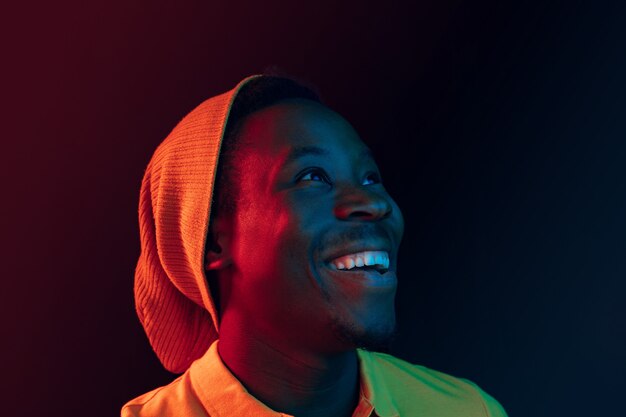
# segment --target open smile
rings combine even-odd
[[[380,290],[384,289],[387,290],[395,289],[397,285],[397,279],[395,271],[387,271],[382,273],[372,269],[362,269],[342,270],[338,270],[331,266],[328,271],[333,278],[339,280],[348,280],[355,283]]]
[[[395,271],[389,270],[390,261],[388,251],[371,250],[352,253],[338,257],[326,263],[327,267],[330,271],[332,276],[334,276],[338,279],[347,279],[364,284],[369,287],[374,287],[378,289],[394,289],[397,285],[397,279]]]
[[[389,270],[389,254],[385,251],[363,251],[342,256],[335,259],[330,262],[337,270],[351,270],[356,269],[369,270],[373,270],[383,274]]]

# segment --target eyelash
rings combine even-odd
[[[307,181],[315,181],[311,179],[305,180],[303,178],[310,174],[317,174],[321,179],[321,180],[327,184],[332,185],[328,175],[326,173],[322,168],[315,167],[306,170],[299,174],[296,178],[296,182]],[[382,182],[379,174],[375,172],[371,172],[366,175],[365,180],[372,177],[371,184],[362,184],[367,185],[379,184]]]
[[[373,177],[373,179],[371,185],[375,184],[379,184],[382,183],[382,180],[380,176],[381,175],[376,172],[371,172],[366,175],[366,179],[372,177]],[[370,185],[369,183],[368,185]]]
[[[324,182],[330,185],[331,183],[327,175],[324,170],[320,168],[314,167],[315,168],[310,168],[306,170],[299,174],[296,178],[296,182],[307,181],[313,181],[312,179],[306,180],[303,178],[310,174],[316,174],[320,176],[323,182]]]

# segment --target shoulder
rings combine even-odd
[[[388,354],[376,352],[360,351],[358,355],[368,361],[371,381],[375,392],[379,384],[388,396],[395,398],[401,416],[404,407],[405,412],[416,415],[420,407],[424,407],[424,411],[428,410],[428,415],[458,415],[473,416],[506,417],[506,413],[500,404],[492,397],[475,384],[469,380],[452,376],[417,364],[413,364]]]
[[[185,416],[194,417],[209,417],[196,396],[191,385],[187,372],[167,385],[158,388],[139,396],[125,404],[121,411],[121,417]]]

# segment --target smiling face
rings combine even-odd
[[[239,198],[234,212],[216,220],[220,224],[228,224],[227,228],[221,228],[222,244],[230,261],[220,273],[221,294],[224,299],[223,314],[233,314],[241,323],[269,340],[281,340],[320,351],[338,351],[356,347],[378,347],[385,344],[395,329],[394,299],[396,288],[397,253],[403,230],[403,219],[399,209],[382,185],[378,169],[368,149],[351,126],[339,115],[318,103],[301,99],[288,99],[253,113],[242,120],[237,139],[240,143],[235,163],[237,176],[228,182],[236,187]]]

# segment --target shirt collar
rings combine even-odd
[[[274,411],[248,393],[244,386],[239,382],[222,361],[217,349],[218,341],[217,339],[202,357],[194,362],[190,368],[190,376],[193,387],[200,401],[209,414],[216,417],[237,416],[249,416],[268,417],[289,416]]]
[[[392,396],[387,387],[387,385],[382,377],[382,371],[372,356],[372,352],[361,349],[357,349],[357,353],[359,361],[361,388],[361,397],[364,397],[372,404],[377,416],[382,417],[396,417],[400,415],[392,401]]]
[[[220,341],[216,340],[202,357],[194,362],[189,370],[192,386],[201,403],[211,416],[220,417],[232,416],[285,417],[292,417],[286,414],[276,412],[252,396],[230,371],[220,358],[217,347]],[[399,415],[391,402],[386,386],[377,375],[376,365],[371,356],[370,352],[359,349],[357,350],[360,372],[360,398],[354,416],[369,416],[373,409],[378,417],[391,417]]]

